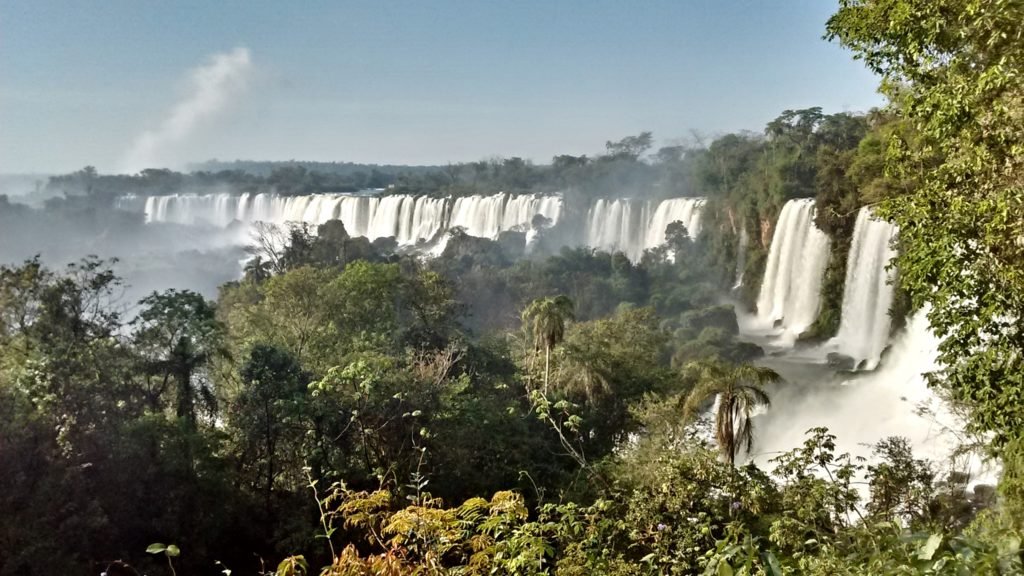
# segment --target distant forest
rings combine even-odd
[[[191,166],[192,172],[184,173],[162,168],[151,168],[132,175],[101,175],[92,167],[50,178],[41,192],[46,196],[87,194],[101,198],[112,198],[125,194],[158,195],[181,193],[252,193],[271,192],[287,196],[326,193],[350,193],[374,189],[386,189],[387,193],[447,196],[500,193],[550,193],[572,189],[584,191],[587,196],[604,198],[621,197],[661,198],[694,195],[693,175],[702,147],[666,146],[652,152],[653,136],[650,131],[607,143],[605,152],[594,157],[563,155],[553,157],[550,164],[536,164],[520,157],[498,158],[440,166],[367,165],[341,162],[259,161],[207,162]]]

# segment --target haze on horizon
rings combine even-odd
[[[744,2],[654,2],[636,6],[613,3],[527,1],[505,6],[464,1],[425,5],[391,3],[317,2],[299,9],[271,2],[174,3],[115,1],[90,5],[0,0],[0,173],[57,173],[92,165],[105,172],[137,170],[150,165],[175,167],[208,159],[290,159],[431,165],[497,156],[521,156],[543,163],[558,153],[593,154],[608,140],[650,129],[663,144],[697,133],[710,134],[761,127],[782,109],[822,106],[826,112],[864,111],[881,103],[874,77],[847,53],[820,38],[833,5],[809,0],[782,3]]]

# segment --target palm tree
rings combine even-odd
[[[260,283],[268,279],[271,275],[271,262],[263,259],[261,255],[256,255],[245,264],[244,269],[244,277],[256,283]]]
[[[522,313],[523,324],[528,326],[533,339],[536,354],[543,346],[545,353],[545,364],[544,391],[547,392],[550,372],[550,355],[552,348],[564,340],[566,321],[574,319],[574,305],[571,299],[563,295],[554,297],[540,298],[531,302]]]
[[[765,384],[781,381],[780,375],[771,369],[747,364],[735,366],[716,358],[692,362],[686,365],[684,372],[696,379],[696,384],[687,397],[683,408],[685,420],[691,420],[705,403],[718,397],[714,425],[716,438],[722,458],[734,466],[736,454],[742,446],[748,453],[753,445],[753,424],[751,420],[753,411],[757,406],[770,406],[770,398],[763,388]]]

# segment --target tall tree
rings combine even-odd
[[[154,293],[139,302],[144,308],[132,323],[135,327],[135,342],[146,361],[148,374],[163,383],[155,389],[159,392],[150,401],[159,402],[159,396],[172,382],[175,390],[175,415],[193,429],[197,426],[196,399],[200,399],[212,413],[215,404],[212,389],[198,383],[195,377],[197,370],[207,362],[220,347],[221,328],[215,317],[215,307],[197,292],[171,290],[160,293]]]
[[[754,408],[770,405],[770,399],[763,386],[780,380],[780,376],[771,369],[746,364],[734,366],[717,359],[711,359],[689,363],[683,371],[697,382],[687,397],[683,409],[685,419],[692,420],[704,404],[717,398],[714,424],[716,440],[723,459],[733,465],[740,447],[749,452],[754,442],[752,417]]]
[[[541,298],[530,303],[522,314],[523,325],[528,325],[536,353],[543,347],[545,351],[545,361],[544,392],[548,390],[550,371],[550,357],[552,348],[564,339],[566,326],[566,321],[574,319],[574,305],[571,299],[563,295],[553,297]]]
[[[297,473],[302,467],[302,438],[308,434],[310,427],[302,423],[310,378],[302,369],[295,358],[285,350],[258,343],[253,349],[239,371],[244,386],[236,398],[229,415],[229,421],[238,432],[246,466],[253,469],[257,484],[261,482],[268,525],[274,517],[273,495],[280,476],[290,474],[294,477],[302,477]],[[285,487],[293,490],[297,483]]]

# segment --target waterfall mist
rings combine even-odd
[[[249,49],[239,46],[230,52],[215,54],[203,65],[192,70],[189,77],[190,83],[188,93],[173,108],[157,128],[143,132],[123,158],[120,168],[122,172],[134,173],[146,168],[172,165],[177,159],[181,146],[187,143],[203,123],[208,123],[217,115],[227,109],[232,99],[244,91],[252,69]]]
[[[898,336],[891,351],[877,371],[856,376],[837,374],[822,370],[815,373],[802,366],[782,360],[766,360],[765,364],[777,369],[789,382],[772,392],[772,408],[755,418],[756,443],[751,455],[758,464],[765,465],[769,459],[802,443],[808,430],[814,427],[827,427],[836,437],[836,452],[870,458],[872,445],[890,436],[905,437],[913,447],[915,457],[931,460],[939,471],[959,471],[972,473],[972,483],[992,481],[991,472],[977,457],[953,459],[953,451],[967,439],[963,437],[964,424],[928,386],[923,374],[936,369],[938,340],[928,327],[927,310],[920,310],[910,318],[905,331]]]

